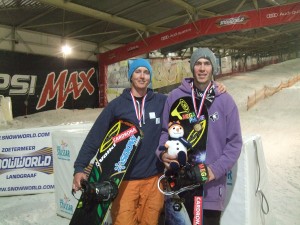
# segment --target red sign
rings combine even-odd
[[[168,46],[192,39],[201,36],[222,33],[231,32],[231,31],[269,26],[300,21],[300,3],[295,3],[286,5],[260,9],[227,15],[198,20],[194,23],[187,24],[147,38],[141,41],[130,43],[126,45],[106,52],[98,55],[99,63],[108,65],[117,62]]]

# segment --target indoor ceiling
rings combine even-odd
[[[299,0],[87,0],[0,0],[0,25],[11,27],[11,34],[4,36],[0,34],[0,40],[10,37],[12,41],[23,41],[14,37],[14,31],[23,30],[57,36],[61,38],[77,40],[95,44],[99,49],[110,50],[115,47],[125,45],[171,29],[201,19],[275,6],[299,2]],[[275,26],[238,31],[209,36],[204,36],[178,44],[161,49],[160,52],[165,55],[170,52],[176,52],[180,54],[192,47],[206,46],[225,54],[226,52],[230,54],[243,53],[249,54],[258,53],[274,54],[283,53],[300,49],[300,21],[295,23],[283,24]]]

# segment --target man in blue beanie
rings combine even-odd
[[[224,203],[226,192],[226,175],[237,161],[241,151],[242,145],[242,140],[238,109],[232,97],[226,92],[221,93],[217,87],[217,83],[213,81],[213,75],[216,75],[218,71],[218,65],[214,54],[209,48],[198,48],[192,55],[190,61],[190,66],[193,77],[183,79],[181,85],[170,93],[166,101],[165,107],[162,116],[163,120],[161,137],[159,142],[159,146],[163,146],[168,139],[168,126],[170,111],[174,102],[183,97],[190,97],[194,107],[190,112],[191,117],[189,123],[196,128],[195,124],[206,114],[202,112],[202,106],[205,105],[207,110],[208,116],[207,122],[208,126],[207,133],[207,140],[204,147],[205,154],[197,149],[188,152],[188,158],[195,160],[192,162],[188,161],[193,167],[193,171],[200,173],[198,166],[201,165],[207,168],[208,177],[205,183],[200,183],[200,179],[194,182],[201,185],[194,189],[183,192],[179,194],[187,211],[190,222],[200,217],[194,208],[194,201],[195,197],[204,195],[203,208],[203,225],[220,225],[221,212],[225,209]],[[167,169],[169,167],[169,163],[177,159],[158,148],[156,151],[157,156],[165,165]],[[176,220],[173,215],[172,222]],[[175,222],[170,224],[180,224]]]
[[[163,174],[163,164],[155,157],[155,152],[159,140],[161,129],[161,116],[166,98],[166,95],[155,93],[148,87],[151,82],[152,76],[152,68],[148,60],[135,58],[129,66],[128,78],[131,83],[131,87],[124,90],[122,94],[110,102],[102,112],[91,129],[82,146],[74,165],[75,173],[73,183],[73,189],[78,190],[81,188],[80,183],[80,179],[87,179],[83,171],[90,161],[90,157],[95,155],[108,129],[110,123],[118,118],[126,119],[133,122],[140,127],[144,134],[144,137],[135,155],[119,188],[119,192],[116,198],[113,202],[111,212],[113,225],[128,224],[133,225],[142,224],[157,225],[161,213],[163,208],[164,198],[157,188],[158,178]]]

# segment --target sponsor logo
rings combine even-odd
[[[131,136],[137,133],[138,132],[136,128],[134,127],[132,127],[127,130],[114,137],[113,138],[113,142],[116,143],[120,142],[125,139],[126,139]]]
[[[43,137],[47,137],[51,136],[51,133],[49,132],[43,132],[39,133],[35,133],[25,134],[26,133],[20,134],[4,135],[0,136],[0,140],[3,140],[18,139],[35,138],[38,137],[42,138]]]
[[[116,146],[116,145],[114,142],[113,144],[109,149],[108,147],[108,151],[107,149],[103,156],[98,160],[100,161],[95,162],[95,165],[98,167],[100,167],[100,163],[104,162],[103,161],[111,152]]]
[[[283,11],[279,13],[274,12],[272,13],[266,14],[266,18],[269,19],[271,19],[283,16],[288,16],[295,15],[300,13],[300,10],[294,10],[290,11],[287,11],[283,12]]]
[[[74,209],[73,210],[73,205],[70,204],[70,200],[64,193],[64,198],[62,199],[61,197],[59,200],[59,204],[60,210],[66,213],[73,215]]]
[[[182,120],[191,119],[194,121],[195,118],[196,116],[194,112],[189,113],[180,115],[182,116]],[[197,121],[198,120],[195,121],[196,123]]]
[[[51,165],[52,163],[52,157],[48,155],[44,156],[45,155],[42,155],[38,156],[27,156],[13,157],[1,158],[0,161],[0,169],[13,169],[30,168],[43,167],[47,167]]]
[[[198,196],[195,196],[194,199],[194,219],[193,224],[198,225],[202,225],[202,197]]]
[[[210,120],[214,122],[219,119],[219,115],[218,112],[215,112],[215,113],[209,116],[209,118],[212,119]]]
[[[9,89],[9,95],[34,95],[36,86],[37,76],[35,75],[25,75],[17,74],[10,76],[12,75],[6,74],[0,74],[0,91],[3,91]]]
[[[232,186],[233,184],[232,170],[230,170],[229,172],[228,170],[227,177],[227,185]]]
[[[29,186],[24,186],[8,187],[0,187],[0,192],[11,192],[16,191],[14,192],[23,191],[28,191],[39,190],[46,189],[50,190],[55,188],[55,185],[31,185]]]
[[[189,28],[176,32],[165,35],[161,37],[161,41],[164,41],[169,39],[174,38],[178,36],[180,36],[187,33],[191,32],[193,30],[190,28]]]
[[[247,16],[239,15],[241,16],[224,19],[221,19],[216,21],[216,25],[220,27],[225,26],[240,24],[244,24],[247,23],[248,18],[249,20],[248,16]]]
[[[112,144],[113,146],[113,142],[112,138],[117,135],[119,134],[121,125],[121,122],[120,121],[118,122],[112,127],[111,128],[107,133],[105,137],[106,138],[104,138],[99,150],[100,152],[101,153],[105,151],[107,151],[107,149],[109,149]]]
[[[136,138],[135,136],[131,136],[127,143],[125,148],[122,154],[118,163],[115,163],[115,167],[114,169],[119,172],[126,169],[125,163],[126,164],[128,160],[134,145],[137,145],[140,139],[140,137]]]
[[[15,147],[6,147],[2,148],[2,150],[0,151],[5,152],[11,152],[22,151],[26,151],[35,150],[35,147],[37,146],[19,146]]]
[[[266,15],[266,18],[270,19],[271,18],[275,18],[279,16],[279,14],[277,13],[270,13]]]
[[[127,52],[133,51],[140,48],[139,47],[138,45],[133,45],[135,46],[131,46],[127,48]]]
[[[13,170],[21,170],[20,174],[24,173],[23,169],[28,169],[41,172],[47,174],[52,174],[53,172],[53,165],[52,148],[45,147],[45,148],[30,153],[26,155],[15,155],[11,156],[11,155],[2,154],[0,158],[0,175]]]
[[[181,115],[184,115],[184,118],[189,119],[187,118],[191,118],[189,117],[193,115],[190,113],[190,109],[186,101],[182,99],[180,99],[177,105],[171,113],[171,116],[176,117],[180,120],[183,120],[183,116]]]
[[[55,82],[55,73],[53,72],[48,74],[36,108],[38,110],[42,108],[46,105],[47,101],[49,101],[57,97],[56,102],[56,109],[59,109],[63,107],[65,102],[70,94],[73,94],[73,99],[78,99],[81,95],[81,94],[85,89],[91,96],[95,89],[89,80],[95,73],[95,69],[91,68],[86,74],[84,71],[78,72],[76,71],[71,73],[68,82],[67,80],[68,70],[65,70],[60,73],[58,77]]]
[[[8,175],[7,174],[6,179],[11,179],[26,178],[33,178],[37,176],[37,173],[28,173],[24,174],[18,174]]]
[[[68,144],[63,141],[62,140],[61,145],[58,145],[56,149],[57,153],[57,157],[58,159],[70,161],[70,150],[68,148]]]
[[[206,171],[205,167],[203,163],[199,164],[198,163],[198,167],[200,171],[202,181],[206,181],[208,179],[208,175]]]

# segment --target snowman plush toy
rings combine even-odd
[[[165,144],[164,146],[160,146],[159,149],[166,152],[170,155],[176,157],[177,160],[172,161],[169,166],[169,168],[166,174],[170,174],[178,172],[181,168],[185,166],[187,162],[187,150],[193,146],[183,137],[184,135],[184,130],[179,121],[173,121],[175,122],[170,122],[168,125],[168,129],[169,139]]]

